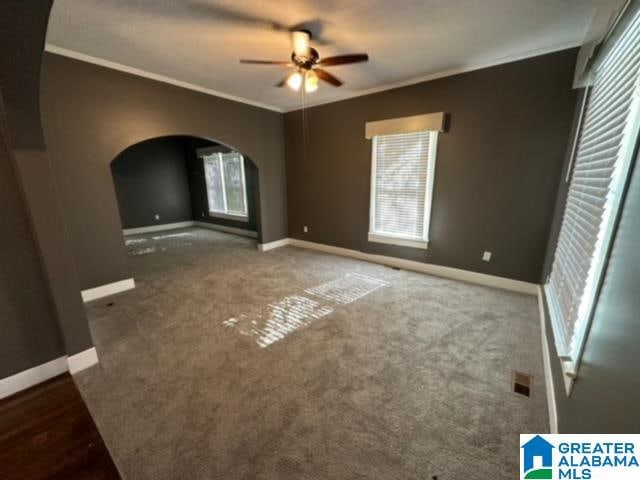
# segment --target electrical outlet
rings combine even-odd
[[[155,214],[155,220],[160,220],[160,216],[159,214]]]
[[[203,212],[201,212],[201,217],[205,218],[203,217],[205,217],[205,213]]]
[[[491,260],[492,252],[488,251],[484,251],[482,258],[482,260],[488,262]]]
[[[303,232],[306,233],[308,233],[308,227],[306,226],[303,227]]]

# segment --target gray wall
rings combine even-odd
[[[63,355],[64,351],[35,243],[30,226],[24,201],[19,190],[19,182],[13,164],[11,149],[9,147],[3,104],[0,100],[0,315],[0,379]]]
[[[143,142],[126,149],[110,164],[123,228],[133,228],[153,225],[188,221],[193,220],[184,139],[183,137],[164,137]],[[159,219],[154,218],[157,213]]]
[[[44,54],[42,71],[42,116],[47,147],[61,195],[72,247],[78,266],[82,288],[90,288],[130,277],[109,164],[118,154],[131,145],[152,138],[171,135],[191,135],[214,140],[233,147],[250,157],[259,169],[260,223],[262,242],[273,241],[287,236],[283,117],[278,113],[176,87],[51,54]]]
[[[39,94],[41,58],[51,2],[8,0],[0,3],[0,168],[0,378],[15,373],[65,354],[74,354],[92,345],[79,292],[75,267],[65,235],[66,229],[50,169],[41,126]]]
[[[300,111],[285,114],[289,236],[373,253],[395,256],[531,282],[539,283],[556,193],[571,126],[576,94],[571,88],[577,50],[569,50],[308,109],[308,144],[305,152],[302,143],[302,120]],[[367,242],[371,157],[371,144],[364,137],[365,122],[439,111],[449,113],[449,129],[439,139],[429,245],[428,251]],[[480,261],[484,250],[493,251],[493,259],[488,263]],[[303,234],[303,225],[309,226],[309,234]]]

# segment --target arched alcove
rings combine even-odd
[[[259,204],[259,172],[253,161],[245,154],[232,146],[210,139],[192,136],[177,135],[157,137],[133,144],[119,153],[110,164],[122,228],[126,232],[177,226],[195,222],[226,231],[244,233],[260,239]],[[216,161],[218,156],[235,158],[237,189],[242,207],[240,213],[218,211],[210,205],[208,186],[205,173],[205,161]]]

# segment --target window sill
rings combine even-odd
[[[248,216],[237,215],[221,213],[222,212],[213,212],[209,211],[209,217],[233,220],[243,222],[248,222],[249,221]]]
[[[394,245],[423,249],[427,250],[428,246],[428,241],[424,240],[419,240],[402,238],[382,235],[373,233],[368,233],[368,241],[371,242],[382,243]]]

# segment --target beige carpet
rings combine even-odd
[[[519,433],[544,432],[548,427],[536,298],[289,247],[259,254],[252,240],[206,230],[188,229],[127,238],[137,289],[87,306],[91,329],[101,362],[75,378],[121,473],[128,479],[419,479],[458,480],[470,478],[512,479],[518,477]],[[514,369],[534,375],[533,395],[529,399],[511,392],[511,376]]]

